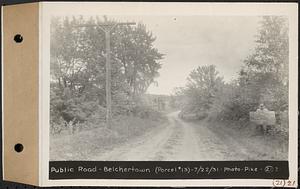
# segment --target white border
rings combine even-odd
[[[96,15],[98,14],[115,15],[185,15],[230,16],[285,15],[289,17],[290,25],[289,30],[290,54],[289,59],[290,63],[289,76],[289,126],[289,156],[290,180],[297,182],[297,162],[298,154],[297,150],[298,136],[297,125],[298,93],[298,75],[297,70],[298,54],[298,16],[297,18],[298,8],[297,3],[160,3],[138,2],[134,3],[124,2],[118,2],[114,3],[108,2],[43,2],[40,7],[41,11],[41,39],[40,48],[42,49],[40,63],[41,68],[40,71],[41,86],[40,95],[42,104],[40,104],[40,138],[41,142],[40,151],[41,158],[40,169],[41,180],[40,184],[43,186],[269,186],[273,186],[273,180],[263,179],[215,179],[183,180],[128,180],[122,179],[80,180],[48,180],[49,166],[49,124],[47,120],[49,120],[49,95],[44,94],[49,94],[50,62],[50,19],[51,15],[65,15],[69,14]]]
[[[4,27],[3,21],[4,21],[3,17],[4,13],[3,14],[4,9],[4,6],[2,6],[1,9],[1,40],[2,38],[1,45],[1,56],[2,54],[1,61],[1,89],[2,93],[1,95],[2,105],[1,109],[2,123],[2,158],[2,172],[3,178],[5,181],[5,177],[4,156],[4,89],[3,91],[4,87],[3,88],[4,84],[4,30],[3,25]]]

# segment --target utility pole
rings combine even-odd
[[[111,43],[110,34],[111,32],[116,26],[121,25],[134,25],[137,23],[131,22],[126,22],[112,23],[108,21],[106,16],[104,16],[104,22],[103,24],[87,25],[80,25],[80,27],[99,27],[105,34],[106,57],[106,119],[107,127],[110,128],[111,128],[112,116],[112,109],[111,90],[111,51],[110,47]]]
[[[112,110],[111,93],[111,65],[110,58],[111,60],[110,53],[111,55],[110,44],[110,34],[111,30],[103,28],[102,30],[105,32],[106,48],[106,117],[107,127],[110,128],[111,126],[112,114]],[[107,23],[107,17],[105,17],[105,23]]]

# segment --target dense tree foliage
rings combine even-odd
[[[183,93],[184,100],[183,101],[183,111],[186,113],[194,113],[197,117],[202,117],[206,114],[208,109],[210,109],[212,103],[219,88],[223,83],[223,79],[219,76],[215,66],[212,65],[208,66],[200,66],[196,69],[192,71],[187,79],[188,81],[186,87],[179,92]]]
[[[289,50],[288,37],[288,30],[287,21],[284,17],[272,16],[267,16],[262,18],[257,36],[256,37],[256,47],[254,53],[245,59],[245,67],[240,71],[236,95],[237,101],[241,105],[243,101],[247,104],[241,106],[242,110],[247,111],[253,110],[258,104],[263,103],[268,109],[276,111],[283,111],[288,109],[288,61]]]
[[[51,92],[51,119],[52,125],[59,125],[62,123],[91,121],[93,117],[99,123],[105,119],[105,109],[106,105],[105,96],[105,60],[106,56],[105,45],[105,34],[98,25],[102,23],[100,19],[77,17],[57,17],[52,19],[51,24]],[[134,111],[138,103],[139,97],[143,94],[158,75],[158,71],[161,66],[160,61],[164,56],[152,45],[156,38],[151,34],[141,22],[136,26],[116,26],[111,32],[111,53],[112,75],[112,88],[113,114],[117,115],[122,114],[129,114]],[[91,25],[87,27],[82,27],[82,25]]]
[[[212,115],[231,120],[247,119],[250,111],[256,110],[259,104],[263,103],[268,109],[277,112],[288,110],[288,69],[289,63],[288,59],[289,55],[288,32],[288,24],[285,17],[275,16],[264,16],[260,23],[260,27],[256,36],[256,46],[253,53],[248,56],[244,61],[244,65],[240,71],[237,79],[230,83],[224,83],[217,73],[215,67],[211,66],[201,66],[196,70],[192,71],[188,79],[188,83],[180,95],[187,99],[185,108],[183,112],[187,109],[194,113],[204,112],[208,115]]]

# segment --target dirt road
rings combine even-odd
[[[145,135],[139,137],[121,145],[111,150],[93,157],[89,160],[130,161],[188,161],[227,160],[252,160],[267,159],[271,160],[276,158],[274,154],[268,153],[269,149],[267,143],[263,145],[264,141],[256,141],[240,137],[230,131],[217,129],[217,130],[212,129],[204,124],[203,125],[190,122],[186,122],[178,118],[178,112],[168,114],[169,123],[158,127]],[[261,146],[257,146],[257,142]]]

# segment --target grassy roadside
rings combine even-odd
[[[113,122],[112,128],[107,128],[103,125],[93,129],[82,131],[72,134],[66,134],[54,136],[50,137],[50,161],[79,160],[88,160],[89,157],[94,156],[105,151],[110,150],[115,147],[132,139],[142,135],[149,131],[166,122],[168,119],[160,119],[156,120],[152,119],[142,119],[138,117],[128,116],[120,116],[115,118]]]
[[[244,156],[245,160],[288,160],[288,137],[286,133],[280,132],[274,128],[271,130],[269,134],[262,134],[259,129],[256,128],[256,125],[248,121],[239,121],[211,120],[205,119],[201,121],[195,122],[196,128],[200,126],[206,127],[218,136],[220,137],[217,139],[226,144],[230,144],[229,148],[239,154],[239,151],[245,150],[249,156]],[[231,156],[230,158],[234,159],[239,157]],[[240,149],[243,147],[245,149]]]

